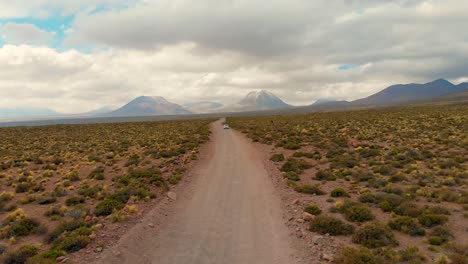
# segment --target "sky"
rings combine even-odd
[[[58,0],[0,0],[0,107],[46,107],[65,113],[83,112],[106,106],[117,107],[140,95],[162,96],[176,103],[199,101],[215,101],[228,104],[238,100],[252,90],[265,89],[275,93],[288,103],[296,105],[310,104],[319,99],[353,100],[367,96],[396,83],[428,82],[442,77],[455,83],[468,81],[468,15],[468,0],[207,0],[82,0],[78,1]]]

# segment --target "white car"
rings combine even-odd
[[[223,125],[223,129],[230,129],[229,125],[225,124]]]

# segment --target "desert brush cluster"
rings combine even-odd
[[[307,223],[311,232],[334,236],[349,243],[334,260],[338,263],[423,263],[434,260],[438,263],[467,263],[468,253],[468,195],[467,188],[468,106],[425,106],[339,112],[327,112],[298,115],[248,117],[236,117],[227,119],[230,125],[246,134],[254,141],[274,146],[271,160],[283,174],[286,183],[299,193],[314,196],[314,202],[303,209],[314,217]]]
[[[57,257],[80,250],[88,245],[95,236],[95,231],[110,222],[123,222],[126,218],[139,214],[139,206],[148,202],[164,193],[180,180],[190,161],[196,159],[200,145],[209,139],[209,123],[213,120],[191,120],[131,123],[73,125],[61,125],[33,127],[0,128],[0,251],[3,263],[54,263]]]

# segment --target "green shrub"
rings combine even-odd
[[[55,203],[57,200],[57,198],[53,196],[48,196],[50,197],[45,196],[41,196],[35,200],[39,203],[38,204],[42,205]]]
[[[77,233],[75,231],[69,234],[66,234],[61,237],[54,243],[53,248],[60,251],[65,251],[69,253],[78,251],[83,248],[85,248],[90,242],[90,238],[86,235],[81,235]]]
[[[315,175],[315,179],[320,181],[324,180],[328,181],[332,181],[336,180],[336,176],[334,175],[330,169],[325,169],[327,170],[318,170]]]
[[[440,245],[447,242],[448,241],[453,238],[453,236],[448,228],[440,226],[436,226],[430,233],[429,242],[431,245]]]
[[[343,188],[339,187],[340,188],[336,188],[333,190],[332,191],[330,195],[332,197],[350,197],[350,196]]]
[[[98,193],[102,191],[103,189],[104,188],[100,185],[95,185],[91,187],[88,185],[82,185],[78,191],[78,194],[83,195],[81,196],[92,198],[96,198]]]
[[[422,214],[423,211],[424,210],[414,203],[410,202],[404,202],[397,206],[398,207],[394,208],[394,212],[399,215],[404,216],[417,217]]]
[[[71,232],[81,227],[85,227],[89,225],[89,224],[80,219],[79,220],[67,217],[63,219],[62,219],[59,225],[48,234],[46,238],[46,242],[49,243],[53,243],[62,233],[67,232]]]
[[[359,201],[363,203],[371,203],[376,204],[378,203],[378,199],[376,195],[372,193],[368,192],[361,194],[359,198]]]
[[[431,227],[444,224],[448,221],[448,217],[446,215],[434,214],[422,213],[418,218],[420,224],[426,227]]]
[[[389,222],[389,225],[391,229],[400,231],[404,233],[408,234],[412,236],[424,236],[426,232],[425,231],[418,223],[416,220],[408,216],[403,216],[395,219]]]
[[[49,250],[42,253],[41,252],[41,256],[48,259],[52,259],[54,260],[59,257],[61,256],[65,256],[66,254],[66,252],[61,250],[53,249],[51,249]]]
[[[395,239],[394,235],[391,230],[388,226],[382,223],[378,222],[370,222],[357,230],[353,236],[352,241],[355,243],[360,244],[369,248],[375,248],[387,246],[397,246],[398,244],[397,240]]]
[[[342,249],[334,260],[334,263],[341,264],[377,264],[381,263],[381,260],[374,255],[372,251],[364,247],[353,248],[351,247],[344,247],[346,248]]]
[[[309,204],[311,205],[307,205],[304,209],[304,211],[313,215],[319,215],[321,212],[321,210],[317,205],[313,204]]]
[[[7,254],[3,260],[5,264],[21,264],[26,262],[28,258],[35,256],[38,252],[38,250],[35,246],[31,245],[26,245],[15,251]]]
[[[441,245],[445,242],[442,237],[436,236],[430,236],[428,241],[431,245],[435,245],[437,246]]]
[[[168,182],[173,185],[177,184],[182,178],[182,174],[178,173],[174,173],[170,176],[172,177],[169,177]]]
[[[326,193],[320,189],[319,186],[315,185],[314,186],[307,184],[303,184],[305,185],[299,185],[295,187],[295,191],[299,192],[300,193],[312,194],[319,195],[323,195]]]
[[[138,165],[140,163],[141,159],[137,154],[134,154],[129,157],[127,162],[125,164],[126,167],[133,165]],[[178,155],[175,151],[173,155],[171,152],[170,156],[176,156]],[[163,153],[161,153],[161,156],[163,156]]]
[[[362,203],[355,202],[349,199],[346,199],[342,204],[336,207],[332,207],[331,210],[333,212],[338,212],[344,214],[346,218],[348,221],[357,222],[363,222],[368,221],[374,219],[374,217],[370,210],[365,204],[360,204]]]
[[[324,234],[328,234],[333,236],[344,235],[348,235],[353,233],[354,229],[352,225],[347,224],[340,220],[331,216],[327,216],[319,215],[311,221],[309,230],[313,232]]]
[[[114,210],[119,210],[123,208],[124,206],[123,202],[115,199],[107,198],[106,199],[98,203],[95,208],[94,213],[97,216],[105,216],[110,215],[113,211]]]
[[[28,260],[24,263],[27,264],[54,264],[58,263],[56,261],[52,259],[44,258],[44,257],[40,255],[36,255],[32,257],[27,259]]]
[[[5,230],[7,232],[2,234],[3,237],[10,237],[27,236],[31,234],[37,233],[44,230],[45,229],[41,226],[39,221],[33,218],[29,217],[24,217],[26,218],[22,218],[16,219],[8,224]]]
[[[364,205],[357,205],[346,209],[345,213],[344,213],[346,218],[348,221],[357,222],[362,222],[369,221],[374,219],[374,217],[372,213],[368,207]]]
[[[281,162],[285,160],[285,158],[283,154],[273,154],[270,158],[271,161],[276,162]]]
[[[312,164],[311,164],[306,161],[301,159],[289,158],[283,165],[280,170],[284,172],[288,172],[292,171],[297,173],[300,174],[305,170],[311,168],[312,166]]]
[[[81,204],[85,202],[85,199],[82,197],[77,197],[71,196],[73,197],[70,197],[65,200],[65,204],[68,206],[73,206],[79,204]]]
[[[432,214],[436,214],[449,215],[451,214],[449,210],[446,208],[439,206],[433,206],[431,207],[426,207],[424,211],[424,213]]]
[[[89,174],[88,178],[93,179],[100,180],[104,180],[105,176],[104,175],[105,167],[103,166],[98,166]]]
[[[288,171],[290,172],[287,172],[283,174],[285,178],[287,178],[288,180],[295,181],[299,181],[300,179],[300,177],[297,173],[293,171]]]

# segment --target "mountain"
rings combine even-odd
[[[450,93],[440,96],[428,99],[427,102],[433,102],[437,103],[442,102],[450,103],[459,102],[464,102],[468,101],[468,83],[462,83],[457,86],[461,89],[455,92],[451,93]]]
[[[455,85],[444,79],[439,79],[432,82],[421,84],[411,83],[413,84],[403,84],[393,85],[377,93],[365,98],[353,101],[352,105],[364,105],[385,104],[389,104],[428,99],[459,91],[465,88],[465,84]]]
[[[337,102],[337,100],[331,99],[319,99],[312,104],[313,105],[320,105],[333,103]]]
[[[291,108],[292,106],[284,102],[274,94],[268,91],[264,90],[260,90],[258,91],[254,91],[250,92],[241,100],[237,103],[233,105],[227,107],[222,110],[224,111],[240,112],[245,111],[256,111],[278,109],[282,109]]]
[[[111,107],[105,106],[97,109],[93,110],[80,114],[81,115],[97,115],[106,114],[111,112],[117,109]]]
[[[224,105],[216,102],[203,101],[201,102],[191,102],[182,104],[183,107],[188,110],[194,113],[209,113],[214,112],[221,109]]]
[[[46,108],[24,107],[19,107],[15,108],[0,108],[0,119],[8,119],[17,118],[46,117],[58,116],[63,115],[53,110]]]
[[[164,98],[159,96],[140,96],[127,104],[116,110],[111,112],[106,115],[115,116],[140,116],[163,115],[171,115],[188,114],[192,113],[181,106],[177,104],[172,103],[168,101]]]
[[[468,90],[468,82],[463,82],[465,83],[461,83],[458,85],[457,86],[460,91],[463,90]]]

